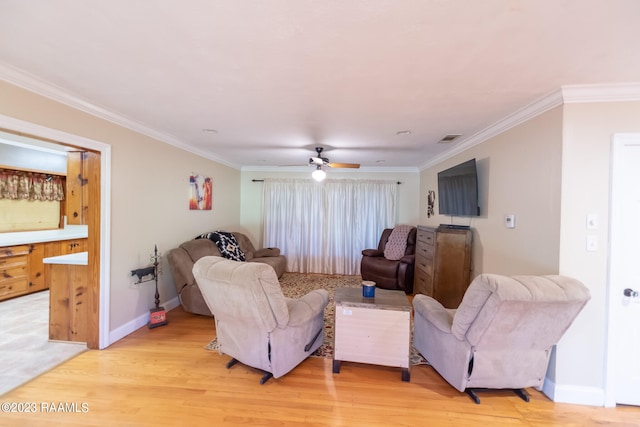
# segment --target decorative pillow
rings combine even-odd
[[[221,231],[216,231],[212,232],[208,232],[196,237],[197,238],[206,238],[212,240],[216,245],[222,257],[237,261],[245,261],[245,255],[239,246],[233,233]]]

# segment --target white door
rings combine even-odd
[[[611,372],[612,377],[613,399],[620,404],[640,405],[640,297],[638,293],[640,289],[640,134],[620,134],[614,136],[611,191],[611,231],[609,299],[612,340],[609,355],[613,361]]]

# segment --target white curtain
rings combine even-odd
[[[360,274],[361,250],[368,248],[377,248],[382,229],[394,227],[396,220],[397,183],[393,181],[355,180],[328,180],[320,183],[309,180],[290,180],[264,179],[264,247],[278,247],[287,258],[287,271],[293,272],[356,275]]]

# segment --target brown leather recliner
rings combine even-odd
[[[382,234],[377,249],[366,249],[362,251],[361,272],[362,279],[376,282],[376,286],[380,288],[395,290],[403,290],[407,295],[413,292],[416,236],[417,230],[414,226],[408,235],[406,249],[403,257],[398,260],[389,260],[384,257],[385,247],[393,229],[385,229]]]

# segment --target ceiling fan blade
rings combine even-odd
[[[323,159],[320,157],[311,157],[309,160],[309,164],[322,165],[324,164],[324,159]]]
[[[348,163],[328,163],[327,165],[332,168],[360,168],[360,164]]]

